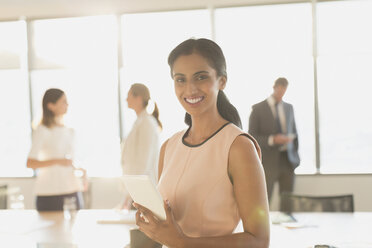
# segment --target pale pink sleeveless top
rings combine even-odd
[[[236,227],[240,219],[236,200],[234,196],[233,187],[228,175],[228,158],[230,147],[237,136],[243,134],[252,139],[259,153],[259,148],[255,140],[232,123],[228,123],[222,127],[215,133],[201,144],[197,145],[188,145],[183,139],[186,131],[178,132],[168,140],[165,151],[163,170],[158,186],[158,188],[163,198],[169,200],[175,219],[185,234],[192,237],[200,237],[217,236],[231,234]]]

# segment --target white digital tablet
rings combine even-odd
[[[123,180],[126,188],[133,200],[135,202],[147,208],[153,212],[156,217],[162,220],[166,220],[166,213],[165,213],[163,200],[159,192],[154,184],[148,175],[123,175]]]

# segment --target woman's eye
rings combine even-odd
[[[203,80],[207,78],[207,76],[205,75],[199,75],[195,78],[198,80]]]
[[[175,78],[175,82],[180,83],[181,83],[185,82],[184,78]]]

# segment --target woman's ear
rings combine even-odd
[[[143,105],[143,98],[139,95],[135,96],[134,97],[134,98],[137,104],[141,106]]]
[[[55,105],[53,103],[49,102],[47,105],[47,108],[54,113],[55,109]]]
[[[219,83],[219,90],[224,90],[225,86],[226,86],[227,78],[226,76],[220,76]]]

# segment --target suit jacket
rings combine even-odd
[[[279,151],[280,145],[269,146],[268,142],[269,136],[276,134],[276,125],[275,118],[269,105],[266,99],[263,101],[252,106],[252,110],[251,114],[249,118],[249,132],[258,142],[262,150],[262,162],[265,168],[270,169],[277,170],[279,161],[280,149]],[[290,103],[282,102],[285,114],[286,120],[286,127],[287,133],[291,133],[296,135],[295,139],[287,145],[287,150],[288,158],[294,170],[300,163],[300,160],[298,152],[298,136],[294,116],[293,106]]]

